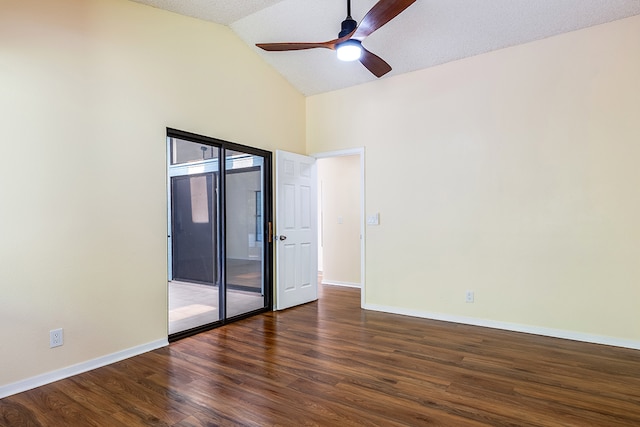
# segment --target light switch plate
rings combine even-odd
[[[376,214],[371,214],[367,215],[366,219],[367,225],[379,225],[379,213],[374,213]]]

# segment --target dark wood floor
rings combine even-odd
[[[324,286],[320,301],[282,312],[257,316],[112,365],[0,400],[0,423],[4,426],[271,426],[351,426],[414,426],[431,425],[454,426],[640,426],[640,351],[630,350],[359,310],[359,290]]]

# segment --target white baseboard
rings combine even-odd
[[[101,357],[36,376],[0,387],[0,399],[15,394],[57,381],[66,378],[123,360],[128,358],[160,348],[168,345],[168,339],[162,339],[107,355]]]
[[[626,348],[640,350],[640,341],[631,340],[572,331],[551,328],[541,327],[469,317],[449,315],[441,313],[425,312],[417,310],[407,309],[371,304],[364,304],[363,309],[409,316],[484,327],[551,337],[571,340]]]
[[[360,283],[342,282],[338,281],[334,281],[324,280],[323,278],[322,283],[324,285],[328,285],[339,286],[357,288],[361,288],[361,284]]]

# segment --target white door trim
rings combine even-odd
[[[360,233],[361,237],[360,244],[361,258],[360,263],[361,281],[360,285],[361,291],[361,308],[364,308],[365,304],[366,283],[365,276],[365,246],[366,232],[365,225],[366,223],[365,204],[365,150],[364,146],[359,148],[348,149],[310,154],[311,157],[315,157],[317,159],[337,157],[358,155],[360,160]]]

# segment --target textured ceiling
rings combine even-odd
[[[417,0],[414,4],[363,42],[366,48],[386,60],[394,68],[384,78],[515,45],[631,16],[640,14],[640,0]],[[346,63],[336,59],[334,51],[323,49],[288,52],[266,52],[253,46],[259,42],[319,42],[336,38],[346,14],[346,0],[132,0],[137,2],[229,26],[260,55],[305,95],[312,95],[376,80],[359,62]],[[377,0],[352,0],[352,17],[359,22]]]

